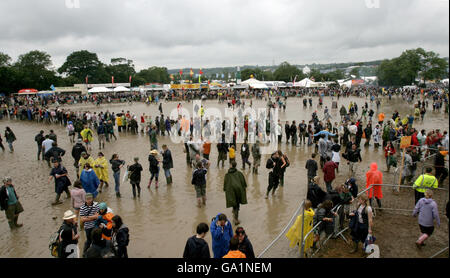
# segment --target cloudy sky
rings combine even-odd
[[[15,61],[19,55],[35,49],[45,51],[51,55],[55,67],[59,67],[71,52],[84,49],[97,53],[100,59],[107,64],[113,57],[123,57],[133,60],[137,70],[151,66],[165,66],[171,69],[181,67],[215,67],[243,65],[270,65],[287,61],[293,64],[367,61],[399,56],[403,50],[420,47],[437,52],[443,57],[449,56],[449,0],[146,0],[0,0],[0,51],[9,54]]]

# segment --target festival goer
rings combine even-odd
[[[226,201],[226,207],[228,208],[232,207],[233,209],[234,224],[237,225],[240,223],[239,219],[239,215],[240,205],[247,204],[247,200],[246,193],[247,184],[244,176],[241,172],[236,169],[237,163],[232,161],[231,167],[225,175],[224,180],[224,185],[223,189],[225,193]]]
[[[84,227],[86,238],[85,244],[83,250],[83,254],[89,248],[92,242],[92,234],[91,236],[92,231],[95,227],[95,222],[99,216],[98,214],[99,208],[98,203],[94,203],[94,195],[91,193],[86,193],[86,200],[85,204],[80,207],[80,223],[81,227]]]
[[[250,156],[250,148],[248,144],[247,143],[247,139],[245,139],[243,144],[241,146],[240,155],[241,153],[242,163],[242,170],[245,170],[245,165],[248,164],[250,169],[251,166],[251,164],[248,160]]]
[[[206,206],[206,179],[207,169],[205,169],[203,164],[201,161],[197,162],[196,169],[193,171],[191,184],[193,184],[195,188],[197,200],[197,206],[200,208],[202,204]]]
[[[413,186],[415,195],[415,205],[422,198],[426,196],[424,194],[427,189],[432,188],[437,188],[438,186],[438,181],[436,177],[432,175],[432,171],[433,171],[431,167],[427,167],[425,171],[425,174],[419,176],[416,180]]]
[[[78,243],[79,235],[77,231],[77,227],[76,216],[72,211],[69,210],[64,213],[63,219],[63,223],[59,230],[60,232],[60,243],[59,247],[58,258],[79,258],[79,252]]]
[[[233,232],[231,223],[227,219],[225,214],[220,213],[215,217],[213,218],[211,223],[210,228],[212,239],[212,247],[214,258],[221,258],[227,254],[229,250],[229,243],[231,238],[233,238]]]
[[[80,180],[84,189],[87,193],[92,193],[94,197],[94,198],[98,195],[98,191],[97,190],[100,183],[100,182],[97,176],[89,163],[86,163],[80,175]]]
[[[228,253],[222,258],[235,258],[233,259],[240,258],[246,258],[246,255],[242,252],[239,249],[239,239],[235,237],[232,237],[229,244],[229,249]]]
[[[60,197],[62,193],[62,192],[66,192],[67,196],[67,200],[71,196],[70,192],[68,188],[71,184],[71,183],[68,177],[68,173],[65,167],[62,166],[58,160],[55,159],[51,162],[53,163],[53,167],[50,173],[49,179],[49,183],[53,177],[54,178],[55,184],[55,190],[56,196],[55,201],[51,204],[54,205],[61,204]]]
[[[114,215],[112,218],[112,239],[111,241],[115,252],[115,257],[118,258],[128,258],[127,247],[129,243],[129,228],[123,223],[122,218],[118,215]]]
[[[19,196],[18,196],[12,183],[12,178],[8,177],[3,177],[3,185],[0,189],[0,208],[5,211],[5,213],[10,229],[18,228],[24,225],[20,223],[17,223],[18,221],[19,214],[23,212],[24,210],[19,200]]]
[[[149,165],[149,169],[151,176],[149,181],[148,188],[150,189],[153,179],[154,177],[155,179],[155,186],[156,190],[158,188],[158,184],[159,170],[160,170],[159,166],[159,162],[161,162],[157,159],[158,151],[155,149],[151,151],[148,157]]]
[[[335,178],[335,169],[339,168],[338,167],[337,164],[333,162],[329,156],[326,157],[326,162],[323,167],[324,177],[325,185],[326,183],[327,192],[330,192],[332,189],[332,183]]]
[[[252,152],[253,162],[252,173],[254,174],[258,174],[258,169],[260,165],[261,159],[261,155],[260,144],[259,140],[256,140],[256,142],[252,147]]]
[[[378,170],[378,166],[377,163],[373,162],[370,166],[370,170],[366,172],[366,189],[372,186],[372,188],[368,190],[368,196],[370,203],[371,208],[372,206],[372,200],[374,196],[376,200],[379,208],[381,208],[381,200],[383,197],[382,190],[382,186],[379,184],[383,184],[383,176],[382,172]]]
[[[300,214],[296,219],[296,220],[287,233],[286,236],[290,241],[290,247],[293,248],[298,245],[300,253],[301,251],[303,239],[311,230],[313,227],[313,220],[315,213],[312,207],[312,204],[310,200],[306,200],[303,206],[304,208],[304,214]],[[313,235],[311,234],[305,239],[304,248],[304,254],[306,255],[313,244]],[[302,236],[302,225],[303,227],[303,237]]]
[[[110,162],[113,171],[113,175],[115,183],[115,187],[116,197],[119,198],[121,197],[120,190],[120,172],[121,168],[125,165],[125,161],[119,159],[119,158],[118,154],[113,154],[113,155],[109,162]]]
[[[167,145],[164,144],[162,147],[163,151],[162,152],[163,162],[162,162],[167,185],[173,184],[172,183],[172,175],[170,171],[171,168],[173,168],[173,161],[172,157],[171,152],[168,148]]]
[[[305,167],[308,171],[307,172],[307,183],[308,185],[317,174],[318,166],[317,162],[315,160],[316,154],[314,153],[311,154],[311,159],[308,159],[306,163]]]
[[[418,216],[418,221],[420,230],[422,234],[421,235],[416,242],[416,247],[421,248],[424,244],[425,240],[431,236],[434,230],[434,219],[439,227],[440,227],[440,221],[438,207],[436,203],[432,198],[433,194],[432,190],[428,189],[425,192],[425,197],[420,199],[416,204],[415,208],[413,212],[413,216]]]
[[[108,165],[107,161],[102,152],[98,152],[98,158],[94,161],[93,168],[95,172],[95,173],[100,181],[99,189],[98,192],[101,193],[104,184],[107,188],[109,186],[108,181],[109,183],[109,176]]]
[[[132,190],[133,198],[136,198],[136,187],[137,189],[137,196],[140,197],[141,189],[140,185],[141,177],[141,172],[143,171],[143,167],[142,166],[139,162],[139,158],[135,156],[134,160],[134,164],[131,165],[127,167],[127,169],[129,173],[129,177],[130,183],[132,186]]]
[[[74,189],[70,189],[70,194],[72,201],[72,206],[74,210],[77,217],[78,219],[79,215],[81,206],[83,206],[86,202],[86,193],[82,186],[81,182],[78,180],[76,180],[73,185]]]
[[[35,137],[35,142],[37,143],[38,151],[37,155],[37,159],[40,160],[40,155],[42,152],[42,160],[44,160],[44,153],[42,145],[42,143],[45,139],[44,132],[42,129]]]
[[[209,230],[209,226],[205,223],[201,223],[197,225],[196,231],[196,235],[194,235],[187,240],[183,254],[183,259],[202,259],[211,258],[208,243],[204,239]]]
[[[356,210],[350,213],[351,220],[349,226],[351,230],[352,240],[354,244],[352,251],[349,253],[356,253],[358,250],[359,242],[365,243],[364,242],[368,234],[372,234],[373,224],[373,214],[371,206],[368,203],[368,196],[364,194],[359,196],[359,204]]]

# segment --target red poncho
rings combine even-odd
[[[370,169],[366,174],[366,188],[374,184],[382,184],[383,182],[383,176],[382,172],[378,170],[378,166],[375,162],[370,165]],[[368,191],[368,195],[369,199],[375,197],[379,199],[382,199],[383,195],[382,194],[382,190],[381,186],[373,186],[373,188],[369,190]]]

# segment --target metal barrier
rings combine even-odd
[[[298,213],[302,210],[302,214],[304,214],[304,206],[305,200],[303,200],[300,205],[294,213],[292,217],[286,226],[272,242],[257,256],[257,258],[261,258],[275,243],[286,231],[290,226],[291,222],[295,219]],[[303,226],[302,229],[303,231]]]

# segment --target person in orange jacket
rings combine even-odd
[[[112,230],[113,226],[112,219],[114,215],[111,210],[107,207],[106,203],[103,202],[99,204],[99,216],[96,222],[96,227],[98,227],[102,228],[102,238],[106,240],[111,240],[112,234]]]
[[[245,254],[238,250],[239,244],[239,240],[237,237],[233,237],[230,241],[230,248],[229,252],[222,258],[246,258]]]

